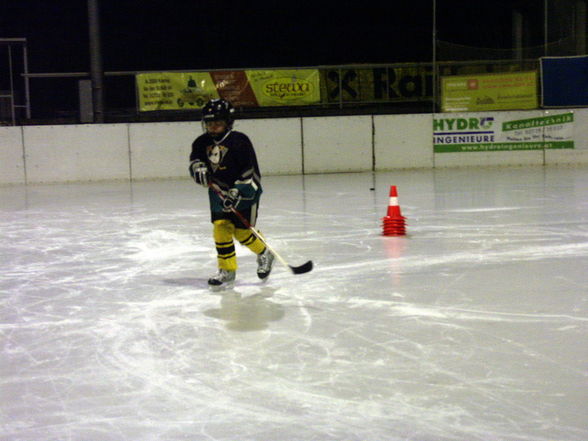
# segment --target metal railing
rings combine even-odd
[[[17,120],[17,109],[21,108],[25,109],[26,118],[30,119],[31,115],[30,102],[30,95],[28,75],[28,66],[27,43],[26,38],[0,38],[0,47],[6,48],[7,53],[6,78],[8,81],[7,90],[0,91],[0,100],[4,99],[8,100],[8,107],[10,114],[10,120],[14,126]],[[15,79],[17,70],[21,70],[23,77],[24,97],[24,103],[18,104],[16,96],[16,88]],[[15,68],[16,61],[13,56],[13,47],[19,47],[22,52],[22,56],[20,69]]]
[[[439,85],[441,76],[481,73],[513,72],[539,69],[539,59],[518,60],[488,60],[427,63],[408,63],[277,68],[262,68],[265,70],[316,69],[320,72],[321,100],[316,105],[266,108],[260,107],[239,109],[243,117],[333,114],[368,113],[423,113],[439,111]],[[80,123],[79,106],[79,80],[89,80],[91,72],[59,72],[55,73],[22,73],[26,83],[32,82],[33,98],[32,106],[33,120],[20,123]],[[130,121],[165,121],[198,119],[198,112],[191,110],[140,112],[137,100],[135,76],[146,71],[108,71],[104,73],[106,101],[105,122]],[[35,96],[47,97],[48,91],[58,89],[54,103],[47,99],[36,102]],[[214,70],[169,70],[165,72],[214,72]],[[53,85],[47,85],[44,81],[52,81]],[[28,103],[28,113],[32,109]]]

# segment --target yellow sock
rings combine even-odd
[[[231,271],[237,271],[237,261],[233,237],[235,230],[234,224],[230,221],[226,220],[217,220],[213,222],[213,235],[215,242],[217,253],[217,260],[219,268]]]
[[[264,251],[265,245],[248,229],[244,229],[236,228],[234,234],[235,238],[243,245],[249,248],[253,253],[258,254]]]

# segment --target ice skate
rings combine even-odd
[[[264,280],[268,278],[272,269],[273,264],[274,260],[274,256],[267,247],[264,251],[257,256],[257,264],[258,262],[257,274],[260,279]]]
[[[236,275],[236,271],[232,271],[221,269],[219,269],[217,273],[208,280],[208,284],[210,288],[215,289],[222,289],[232,287],[234,283]]]

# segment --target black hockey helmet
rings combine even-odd
[[[232,127],[234,121],[234,117],[233,115],[235,110],[231,103],[224,99],[212,99],[206,103],[202,109],[202,123],[204,124],[209,121],[215,121],[222,120],[226,121],[228,128]]]

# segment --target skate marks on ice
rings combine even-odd
[[[372,416],[391,410],[390,424],[400,414],[413,421],[412,430],[423,435],[414,439],[469,439],[582,440],[588,433],[584,417],[588,408],[584,400],[588,375],[579,360],[588,360],[588,350],[578,344],[588,333],[588,319],[585,300],[577,296],[582,280],[587,281],[582,263],[588,260],[585,230],[578,230],[564,220],[544,229],[532,224],[503,222],[498,232],[483,223],[469,229],[458,226],[428,230],[413,225],[414,237],[389,240],[363,233],[329,231],[338,251],[335,256],[323,256],[320,266],[305,286],[307,295],[315,309],[310,334],[332,335],[333,347],[323,344],[324,357],[335,364],[332,370],[339,378],[352,371],[356,378],[345,385],[362,384]]]
[[[273,273],[267,285],[257,285],[254,257],[245,257],[235,290],[211,295],[204,280],[214,269],[214,256],[206,216],[187,208],[189,198],[167,187],[166,209],[143,202],[139,191],[135,191],[133,206],[120,205],[120,196],[78,210],[57,201],[45,210],[37,210],[31,197],[28,210],[3,212],[1,231],[11,240],[1,241],[1,332],[0,396],[12,397],[0,404],[3,431],[0,440],[127,439],[281,440],[286,439],[459,441],[464,440],[585,441],[588,437],[587,415],[586,336],[586,228],[581,223],[585,184],[566,194],[564,174],[554,188],[568,208],[539,210],[521,178],[519,192],[504,191],[498,205],[521,206],[518,210],[478,210],[493,204],[483,199],[490,185],[469,199],[471,182],[460,180],[452,187],[437,172],[437,190],[417,172],[411,172],[409,181],[399,183],[411,237],[389,240],[379,237],[379,219],[385,210],[387,191],[375,191],[374,198],[383,193],[382,203],[370,207],[363,194],[350,191],[328,204],[337,177],[318,176],[307,179],[308,193],[284,184],[283,190],[304,199],[283,198],[289,213],[274,210],[270,188],[282,190],[279,177],[268,187],[263,224],[277,249],[315,259],[318,267],[306,276],[293,277],[282,270]],[[88,199],[88,186],[78,189]],[[485,175],[477,170],[475,184]]]
[[[296,388],[297,392],[319,390],[344,410],[360,409],[377,437],[388,429],[397,435],[403,428],[422,435],[413,439],[505,439],[538,440],[562,439],[580,441],[588,432],[584,419],[586,408],[584,397],[588,375],[576,359],[586,359],[586,350],[572,343],[581,341],[588,331],[588,319],[580,313],[574,314],[539,312],[532,305],[524,304],[514,310],[497,305],[494,310],[481,305],[476,308],[457,288],[446,289],[441,297],[433,290],[423,293],[421,300],[408,300],[403,292],[390,291],[387,300],[372,289],[364,296],[349,296],[350,292],[313,299],[312,327],[297,345],[298,349],[317,354],[314,358],[325,370],[323,388],[316,385]],[[434,296],[439,304],[433,304],[424,298]],[[312,337],[317,335],[332,337],[321,340]],[[305,375],[313,377],[310,367]],[[412,421],[409,429],[406,421]]]

